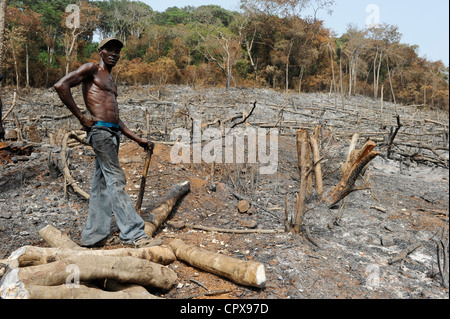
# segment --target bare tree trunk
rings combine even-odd
[[[341,98],[342,107],[344,107],[344,99],[343,82],[342,65],[342,57],[340,57],[339,62],[340,82]]]
[[[378,56],[378,48],[374,59],[373,68],[374,88],[374,97],[377,98],[377,96],[378,88],[376,82],[377,84],[376,69],[376,63]]]
[[[78,33],[76,33],[76,30],[75,27],[72,33],[72,39],[71,44],[69,48],[66,48],[66,76],[69,72],[70,68],[70,60],[74,49],[75,43],[78,37]]]
[[[7,0],[0,0],[0,75],[3,69],[3,65],[4,47],[5,49],[4,41],[5,21],[7,4]]]
[[[299,129],[297,132],[297,142],[298,164],[300,175],[300,188],[297,200],[296,214],[294,218],[293,229],[295,233],[300,233],[300,229],[303,222],[303,218],[306,211],[306,207],[305,203],[308,192],[310,188],[312,192],[312,178],[310,183],[310,177],[309,171],[311,167],[311,163],[309,146],[309,135],[307,131],[303,129]]]
[[[26,68],[26,87],[28,88],[30,86],[29,67],[29,50],[28,43],[25,43],[26,61],[25,60]]]
[[[17,62],[15,51],[16,50],[12,49],[12,53],[13,57],[15,70],[16,78],[16,88],[18,92],[19,89],[19,74]]]
[[[3,107],[1,97],[0,98],[0,140],[4,140],[5,134],[5,132],[2,121],[2,109]],[[0,81],[1,83],[1,78],[2,76],[0,73]]]
[[[380,52],[380,58],[377,71],[376,89],[377,95],[378,93],[379,84],[380,76],[380,72],[382,61],[383,56],[383,52]],[[378,95],[374,96],[377,97],[377,96]]]
[[[392,101],[393,99],[394,104],[398,104],[396,103],[396,99],[392,83],[391,73],[389,65],[389,61],[387,61],[387,67],[389,80],[392,97]]]
[[[332,71],[332,81],[334,89],[334,93],[336,94],[337,92],[335,76],[334,66],[333,55],[332,49],[330,46],[330,59]]]

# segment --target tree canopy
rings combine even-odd
[[[120,84],[137,85],[151,84],[159,87],[168,83],[194,85],[225,86],[257,86],[301,92],[329,91],[346,95],[361,94],[377,98],[382,96],[391,102],[435,107],[449,111],[448,68],[440,61],[431,61],[418,55],[418,46],[401,42],[402,36],[397,26],[385,24],[377,27],[362,29],[349,25],[345,33],[339,36],[331,29],[324,27],[324,21],[318,20],[314,14],[319,10],[329,10],[333,0],[241,0],[241,11],[231,12],[216,5],[177,7],[171,7],[162,12],[155,11],[144,2],[127,0],[94,1],[79,0],[76,4],[79,9],[79,24],[74,28],[67,24],[71,11],[65,11],[74,0],[7,0],[5,27],[0,60],[3,64],[0,69],[5,76],[6,84],[21,87],[49,87],[65,74],[85,63],[98,61],[97,42],[101,38],[115,36],[126,44],[114,75]],[[303,14],[307,8],[312,9],[313,17]]]

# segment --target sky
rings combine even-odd
[[[433,61],[442,60],[447,67],[449,63],[449,0],[444,0],[335,0],[335,5],[331,8],[334,12],[330,15],[324,11],[318,12],[318,18],[325,20],[325,26],[335,31],[339,37],[346,31],[348,24],[353,24],[361,28],[365,27],[366,23],[385,23],[398,26],[402,37],[401,42],[413,45],[419,45],[419,55]],[[218,5],[227,10],[239,11],[240,0],[139,0],[151,6],[153,10],[164,12],[167,8],[176,6],[180,8],[190,5],[195,7],[212,4]]]

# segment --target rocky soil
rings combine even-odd
[[[265,289],[247,288],[177,261],[170,265],[179,275],[179,284],[163,296],[174,299],[200,297],[207,291],[199,283],[212,290],[222,290],[226,292],[209,298],[291,298],[295,299],[376,298],[398,299],[415,298],[448,299],[448,207],[449,203],[448,138],[448,115],[432,110],[419,110],[414,107],[398,106],[358,96],[343,100],[324,94],[292,94],[263,89],[233,89],[227,93],[221,88],[196,89],[182,86],[169,86],[157,100],[151,87],[120,87],[121,117],[130,128],[143,135],[147,134],[145,111],[150,113],[150,138],[157,143],[150,167],[143,207],[148,210],[155,206],[174,184],[187,180],[191,182],[191,191],[182,199],[156,235],[166,245],[175,238],[241,259],[259,261],[266,265],[267,284]],[[0,259],[5,259],[16,249],[24,245],[46,246],[37,232],[50,223],[67,234],[78,243],[87,216],[88,202],[64,184],[64,177],[49,170],[52,159],[61,155],[61,147],[54,139],[60,132],[81,129],[51,90],[19,91],[14,112],[22,128],[24,142],[9,140],[0,149]],[[340,179],[339,163],[344,161],[352,133],[360,132],[359,147],[369,138],[376,142],[381,155],[371,162],[364,177],[371,185],[371,189],[354,192],[332,209],[318,202],[315,194],[309,199],[305,222],[310,235],[281,232],[276,234],[203,231],[183,226],[192,224],[231,230],[254,229],[284,229],[285,210],[290,214],[294,211],[299,184],[295,135],[298,128],[310,129],[319,124],[324,128],[322,144],[325,190],[330,190]],[[200,120],[203,128],[229,127],[244,120],[253,128],[279,129],[277,173],[266,175],[260,174],[258,163],[227,164],[221,163],[172,163],[171,151],[174,141],[169,137],[175,128],[191,129],[193,120]],[[120,159],[128,178],[127,191],[134,201],[137,197],[145,154],[136,144],[124,138],[120,152]],[[94,155],[90,147],[79,144],[72,147],[69,154],[70,172],[81,188],[89,193],[94,166]],[[402,124],[388,158],[387,151],[391,135],[397,126],[397,114]],[[5,114],[12,102],[12,90],[1,89]],[[237,208],[238,198],[245,198],[252,206],[242,214]],[[16,123],[11,114],[4,124],[12,138]],[[438,250],[446,261],[444,270],[438,267]],[[391,260],[406,250],[408,255],[395,263]],[[76,100],[82,105],[81,93],[75,91]],[[440,249],[441,239],[446,249]],[[111,232],[118,232],[114,224]],[[246,127],[245,123],[236,126]]]

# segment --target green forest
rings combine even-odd
[[[349,25],[344,35],[339,35],[314,16],[302,14],[309,5],[314,10],[329,10],[334,1],[320,0],[241,0],[241,10],[232,12],[215,5],[195,7],[172,7],[163,12],[156,11],[143,2],[127,0],[95,1],[55,0],[1,0],[3,6],[0,15],[0,59],[0,71],[5,77],[3,84],[19,89],[29,87],[50,87],[63,76],[86,62],[97,62],[99,58],[97,51],[99,38],[116,37],[125,43],[120,61],[113,72],[113,76],[120,85],[151,85],[159,89],[169,84],[178,84],[196,87],[222,87],[226,90],[235,87],[267,87],[282,91],[307,92],[329,92],[344,96],[359,94],[392,102],[421,107],[430,107],[449,111],[448,67],[441,61],[431,61],[418,55],[418,45],[402,43],[401,31],[397,26],[385,24],[375,27],[362,29]]]

